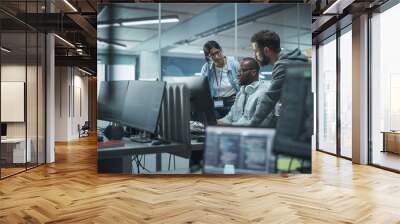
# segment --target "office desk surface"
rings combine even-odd
[[[117,157],[136,154],[144,154],[165,153],[178,153],[186,151],[184,150],[189,150],[184,144],[175,142],[171,142],[170,144],[154,145],[150,143],[142,143],[132,142],[129,138],[125,138],[121,141],[124,141],[126,145],[118,147],[102,148],[97,148],[97,153],[99,158],[106,158]]]
[[[1,143],[15,143],[13,144],[23,142],[27,139],[23,138],[7,138],[5,139],[1,139]],[[28,137],[28,141],[30,140]]]
[[[197,140],[193,139],[191,141],[191,151],[197,151],[204,150],[205,146],[205,142],[198,142]]]

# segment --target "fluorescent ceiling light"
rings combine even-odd
[[[162,23],[174,23],[179,22],[179,20],[178,16],[173,15],[171,16],[163,16],[159,19],[158,17],[148,17],[131,19],[127,19],[109,22],[106,22],[98,23],[97,27],[100,28],[114,27],[121,26],[130,26],[145,25]]]
[[[113,26],[117,27],[121,25],[120,23],[113,23],[111,24],[99,24],[98,23],[97,28],[105,28]]]
[[[129,21],[121,22],[121,25],[126,26],[146,25],[151,24],[155,24],[159,23],[159,20],[162,23],[172,23],[179,22],[179,19],[177,18],[165,18],[160,20],[158,19],[145,20]]]
[[[75,48],[75,45],[74,45],[65,39],[60,36],[56,34],[54,34],[55,36],[56,37],[62,41],[66,44],[72,47],[73,48]]]
[[[90,75],[91,75],[93,74],[89,72],[78,67],[78,71],[79,70],[84,73]]]
[[[64,0],[64,1],[74,12],[78,12],[78,11],[68,0]]]
[[[114,47],[122,49],[126,49],[127,47],[126,45],[114,42],[109,42],[102,40],[97,40],[97,41],[99,45],[103,44]]]
[[[10,53],[12,51],[6,48],[2,47],[0,48],[2,52],[3,51],[7,53]]]
[[[354,2],[356,0],[336,0],[333,4],[328,7],[323,13],[324,14],[339,14],[343,13],[343,10]]]

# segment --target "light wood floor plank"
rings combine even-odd
[[[40,167],[0,181],[0,223],[174,223],[400,223],[400,175],[369,166],[355,165],[348,161],[318,152],[313,152],[313,174],[284,177],[278,175],[264,176],[198,176],[194,175],[176,176],[140,176],[97,174],[96,161],[96,137],[89,137],[78,141],[56,144],[56,163]]]

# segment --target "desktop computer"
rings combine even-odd
[[[216,118],[214,112],[214,106],[210,91],[209,84],[206,76],[188,76],[186,77],[175,77],[171,82],[178,83],[182,83],[187,86],[190,92],[190,102],[191,120],[200,122],[204,124],[204,126],[211,125],[216,125]]]
[[[127,126],[143,131],[142,133],[148,133],[155,135],[157,131],[157,127],[161,109],[161,106],[164,95],[166,83],[159,81],[133,81],[132,79],[129,83],[121,116],[121,123]],[[153,141],[144,134],[140,136],[136,136],[131,138],[132,142],[133,141],[144,143]]]
[[[97,108],[98,108],[97,117],[98,120],[110,121],[112,123],[106,127],[104,131],[104,135],[110,140],[120,140],[124,135],[124,128],[120,125],[122,113],[122,109],[124,106],[124,101],[126,97],[129,81],[101,81],[99,89],[99,94],[97,102],[98,103]]]
[[[99,95],[97,100],[98,106],[97,119],[102,120],[114,122],[120,122],[122,113],[122,109],[124,105],[124,101],[125,101],[129,83],[129,81],[101,81],[99,89]]]

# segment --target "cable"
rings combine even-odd
[[[290,173],[291,167],[293,160],[293,158],[291,158],[288,169],[288,173]]]
[[[170,171],[170,166],[172,153],[171,155],[170,153],[169,158],[168,167],[168,171]]]
[[[142,165],[141,160],[141,159],[140,160],[136,154],[137,162],[138,170],[140,166],[143,170],[144,170],[150,173],[151,173],[151,171],[147,169]],[[144,155],[142,155],[142,157],[141,157],[142,159]]]

